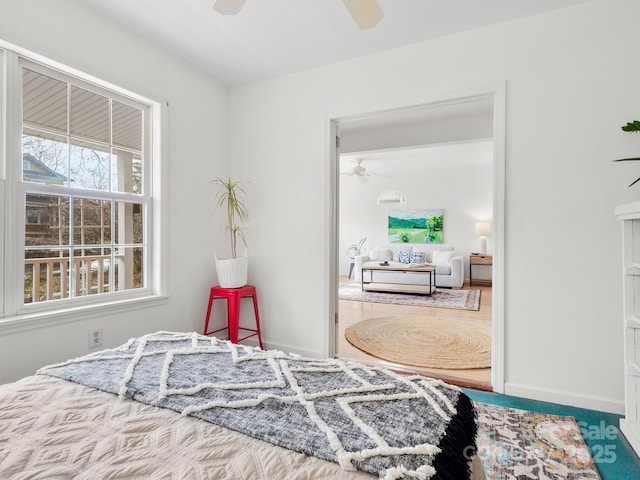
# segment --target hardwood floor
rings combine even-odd
[[[417,373],[446,381],[461,386],[491,391],[491,368],[481,369],[457,370],[420,368],[387,362],[372,356],[354,347],[345,339],[344,334],[345,329],[357,322],[365,319],[393,315],[424,315],[443,318],[452,318],[463,319],[473,322],[484,322],[491,327],[492,303],[492,290],[490,286],[469,286],[465,284],[464,288],[472,288],[481,290],[480,311],[472,311],[440,308],[422,307],[340,300],[338,307],[338,340],[336,346],[336,357],[355,360],[372,365],[380,366],[403,373]],[[348,281],[346,277],[341,277],[339,282]]]

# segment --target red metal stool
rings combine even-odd
[[[263,348],[260,332],[259,316],[256,290],[254,286],[250,285],[246,285],[238,288],[225,288],[217,286],[211,288],[210,293],[204,331],[204,335],[209,335],[228,329],[229,339],[233,344],[251,337],[257,336],[259,341],[260,348]],[[213,301],[215,297],[220,298],[226,298],[228,305],[228,326],[211,332],[207,332],[209,323]],[[256,322],[256,329],[251,329],[239,327],[240,299],[245,297],[252,297]],[[238,337],[239,330],[254,332],[240,339]]]

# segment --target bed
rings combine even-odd
[[[399,375],[385,370],[335,359],[320,360],[235,344],[194,333],[158,332],[129,340],[126,344],[46,367],[33,376],[0,387],[0,479],[53,478],[95,479],[118,478],[189,479],[401,479],[484,479],[481,466],[475,455],[476,422],[472,402],[457,388],[437,380]]]

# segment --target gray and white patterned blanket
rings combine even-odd
[[[476,433],[475,412],[471,401],[458,388],[439,381],[417,376],[401,376],[389,371],[335,359],[319,360],[239,345],[194,333],[158,332],[129,340],[123,345],[43,368],[38,373],[57,377],[149,404],[174,410],[303,453],[339,463],[345,469],[359,469],[389,480],[401,478],[459,480],[469,477],[469,452],[474,451]]]

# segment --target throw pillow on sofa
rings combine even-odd
[[[455,253],[454,251],[450,251],[434,250],[432,254],[432,264],[437,265],[446,265],[450,264],[452,258],[454,257]]]
[[[426,259],[425,254],[424,252],[411,252],[410,257],[410,263],[421,264],[425,263]]]
[[[398,251],[393,254],[393,261],[398,263],[407,264],[411,263],[411,252],[402,251]]]

